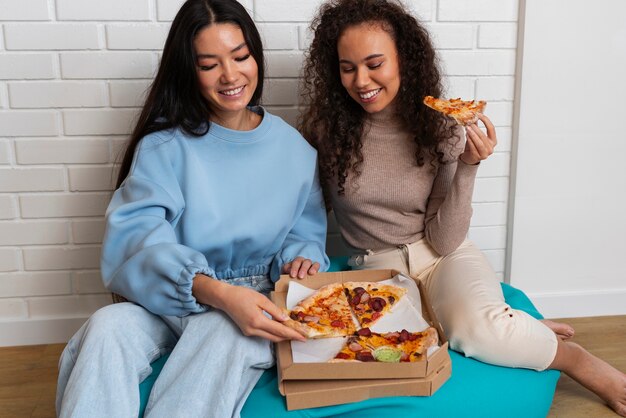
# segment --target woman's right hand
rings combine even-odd
[[[478,118],[482,121],[486,129],[486,134],[481,130],[476,123],[471,124],[465,127],[466,135],[465,151],[458,157],[462,162],[469,165],[474,165],[486,159],[492,154],[497,143],[497,139],[495,127],[488,117],[482,114],[478,114]]]
[[[257,336],[276,342],[287,340],[306,341],[305,337],[293,329],[280,323],[290,318],[285,315],[283,311],[265,296],[257,291],[241,286],[234,286],[199,274],[194,281],[194,295],[199,302],[207,304],[223,311],[228,314],[246,336]],[[265,314],[269,314],[271,318]]]

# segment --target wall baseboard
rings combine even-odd
[[[610,290],[584,291],[549,293],[526,293],[540,312],[547,318],[564,318],[621,315],[626,315],[626,289],[614,289]]]
[[[5,321],[0,322],[0,347],[60,343],[66,343],[89,317],[83,317],[41,319],[19,320],[9,322]]]

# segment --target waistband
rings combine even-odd
[[[274,288],[274,284],[271,280],[268,274],[264,275],[255,275],[225,279],[217,279],[231,285],[247,287],[262,293],[266,294],[270,292]]]
[[[367,268],[368,262],[373,264],[378,257],[383,258],[393,252],[399,252],[403,257],[406,264],[405,268],[411,276],[416,276],[436,263],[441,257],[430,245],[424,238],[412,243],[399,245],[377,250],[366,250],[362,253],[352,255],[347,262],[350,266],[358,268]]]

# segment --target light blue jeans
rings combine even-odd
[[[275,363],[271,342],[258,337],[246,337],[232,320],[222,311],[214,310],[181,318],[155,315],[134,303],[121,303],[107,306],[95,312],[68,343],[60,358],[56,403],[57,416],[62,417],[117,418],[136,417],[139,410],[139,385],[152,371],[150,364],[164,354],[172,352],[152,389],[144,417],[152,418],[199,417],[238,417],[246,399],[263,372]],[[253,276],[230,280],[229,283],[249,287],[266,294],[274,287],[267,276]]]

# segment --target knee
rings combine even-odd
[[[515,344],[516,338],[512,338],[518,326],[517,312],[504,303],[502,305],[485,309],[480,312],[465,312],[456,314],[454,320],[450,321],[450,326],[448,331],[448,338],[452,349],[463,352],[467,356],[479,358],[498,356],[502,353],[512,352],[508,348],[510,344]]]
[[[87,321],[78,333],[71,340],[79,339],[81,344],[88,340],[96,342],[99,345],[108,342],[115,342],[127,335],[129,327],[133,324],[133,318],[145,312],[145,309],[137,305],[126,302],[105,306],[94,313]],[[77,343],[77,341],[71,341],[68,345]]]

